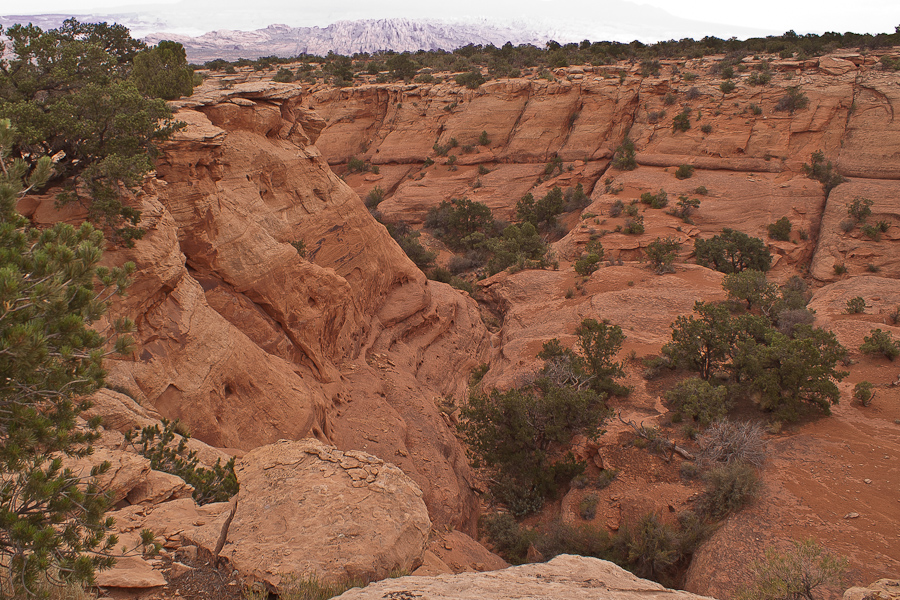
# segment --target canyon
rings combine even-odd
[[[267,476],[277,466],[280,482],[310,478],[309,490],[329,489],[339,478],[348,491],[371,488],[390,494],[410,517],[399,525],[379,516],[377,525],[400,542],[355,562],[318,564],[328,574],[384,578],[392,569],[432,569],[428,574],[490,569],[506,566],[476,542],[485,484],[470,466],[455,428],[472,371],[485,363],[484,389],[510,388],[541,366],[536,354],[547,339],[573,345],[575,328],[587,316],[621,325],[629,396],[610,401],[623,419],[654,425],[668,424],[660,383],[644,379],[641,359],[658,353],[676,317],[689,314],[696,300],[723,300],[722,274],[693,263],[691,242],[718,234],[726,226],[765,240],[774,258],[770,278],[778,283],[800,274],[811,286],[817,325],[829,329],[851,351],[834,415],[770,428],[763,492],[753,505],[724,521],[695,555],[683,585],[692,594],[731,598],[749,581],[748,563],[769,547],[813,537],[829,550],[848,557],[853,585],[900,574],[900,391],[896,366],[885,358],[860,353],[863,337],[874,327],[900,335],[888,316],[900,304],[900,76],[880,67],[877,56],[844,51],[809,60],[770,60],[771,85],[752,86],[747,79],[761,60],[747,57],[732,92],[710,71],[720,57],[662,62],[662,76],[642,76],[639,64],[564,67],[549,75],[493,80],[476,89],[462,87],[451,80],[433,84],[373,83],[341,88],[271,83],[271,72],[209,76],[190,98],[171,102],[176,118],[187,124],[163,148],[153,175],[137,199],[146,233],[132,248],[112,248],[103,260],[116,265],[133,260],[138,266],[127,298],[116,300],[112,312],[136,319],[135,349],[128,357],[108,361],[110,388],[96,402],[108,420],[101,445],[109,454],[126,455],[117,473],[119,524],[154,526],[172,552],[186,545],[203,550],[276,591],[286,570],[311,567],[316,550],[298,536],[284,554],[252,538],[279,493]],[[556,239],[550,240],[557,265],[547,269],[504,271],[476,283],[477,294],[426,278],[363,204],[372,189],[381,188],[380,219],[420,229],[429,208],[462,196],[485,203],[497,219],[513,220],[520,197],[580,186],[589,197],[589,205],[561,216]],[[669,518],[696,500],[697,485],[682,480],[675,465],[633,445],[633,430],[611,419],[598,443],[578,446],[585,459],[619,470],[620,478],[600,493],[597,521],[613,530],[651,509]],[[181,420],[205,463],[237,455],[242,491],[233,502],[195,507],[175,480],[138,486],[149,471],[124,453],[122,431],[163,418]],[[701,200],[689,222],[661,210],[641,207],[646,231],[638,236],[620,232],[625,217],[610,214],[614,202],[660,190]],[[37,224],[84,216],[74,208],[54,208],[53,195],[26,197],[19,210]],[[657,238],[671,237],[682,244],[673,273],[658,275],[645,262],[646,247]],[[876,240],[858,229],[843,230],[847,207],[856,197],[872,200],[870,221],[890,225]],[[803,168],[819,150],[848,181],[827,192]],[[600,239],[610,261],[582,279],[572,266],[591,241]],[[635,143],[637,169],[617,169],[611,159],[627,135]],[[853,385],[865,379],[875,384],[876,395],[870,407],[852,401]],[[572,488],[555,507],[572,522],[583,491]],[[547,578],[568,578],[567,572],[597,565],[571,565],[572,557],[553,560]],[[788,241],[768,240],[768,225],[786,216],[793,226]],[[777,110],[791,87],[803,92],[809,104],[795,110]],[[452,254],[425,230],[420,237],[444,264]],[[848,299],[865,298],[862,314],[845,314]],[[680,132],[671,124],[676,115],[689,114],[690,128]],[[278,521],[306,528],[283,506]],[[378,171],[349,172],[356,158]],[[676,167],[694,166],[693,176],[676,178]],[[402,593],[385,582],[375,592]],[[449,558],[448,545],[469,549]],[[446,157],[435,146],[453,147]]]

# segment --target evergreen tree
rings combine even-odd
[[[167,100],[171,100],[184,96],[190,96],[193,91],[193,71],[187,62],[186,53],[182,45],[177,42],[162,40],[155,47],[139,52],[134,58],[132,77],[140,91],[151,98],[161,98]]]
[[[124,290],[134,264],[115,269],[97,267],[104,243],[102,233],[87,223],[76,229],[62,222],[42,231],[31,227],[15,210],[16,202],[27,192],[44,184],[50,176],[51,162],[44,156],[31,170],[23,159],[8,160],[14,132],[8,120],[0,120],[0,339],[0,565],[0,597],[31,594],[39,577],[49,572],[65,580],[92,581],[94,569],[111,566],[110,553],[117,540],[107,533],[113,522],[104,516],[108,498],[93,481],[63,466],[63,456],[88,456],[99,423],[93,419],[86,428],[75,426],[78,415],[90,405],[84,398],[103,384],[102,359],[112,339],[117,351],[127,350],[128,337],[118,337],[132,326],[127,320],[115,321],[110,338],[89,327],[105,314],[109,294]],[[91,470],[92,477],[109,468],[106,463]]]

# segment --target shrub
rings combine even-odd
[[[707,123],[701,126],[701,132],[705,134],[710,134],[712,131],[712,125]]]
[[[351,157],[348,162],[347,169],[349,173],[357,173],[368,172],[370,168],[369,164],[363,160],[355,157]]]
[[[516,218],[521,221],[528,222],[537,227],[554,225],[556,221],[556,216],[562,213],[564,209],[564,196],[560,187],[556,186],[537,202],[529,192],[516,204]]]
[[[762,240],[732,229],[724,228],[722,233],[707,240],[697,239],[695,243],[695,254],[698,264],[709,267],[724,273],[733,273],[749,269],[761,271],[768,271],[771,266],[772,257],[765,244]]]
[[[736,512],[755,499],[761,488],[761,483],[754,467],[739,461],[724,465],[716,466],[704,473],[705,490],[700,502],[702,512],[712,518],[721,519],[732,513]]]
[[[847,300],[846,305],[846,312],[849,314],[857,314],[865,312],[866,304],[864,298],[858,296]]]
[[[626,135],[621,145],[615,151],[612,162],[613,167],[625,171],[630,171],[637,168],[635,143]]]
[[[846,273],[847,273],[847,267],[843,264],[837,263],[833,265],[833,270],[835,274],[840,276]]]
[[[664,208],[668,203],[668,196],[664,189],[660,189],[658,193],[655,195],[649,192],[643,193],[640,198],[641,203],[649,205],[651,208],[658,209]]]
[[[735,463],[745,463],[761,468],[765,463],[767,455],[767,448],[762,427],[756,423],[746,422],[735,422],[723,419],[714,422],[699,439],[701,450],[698,456],[698,462],[703,466],[728,465]]]
[[[870,336],[864,336],[864,341],[860,348],[861,352],[869,354],[882,354],[892,362],[900,353],[900,343],[894,340],[891,332],[883,331],[879,328],[870,331]]]
[[[672,211],[673,215],[680,218],[686,222],[688,222],[691,214],[694,210],[698,209],[701,203],[699,199],[690,199],[686,196],[681,195],[676,205],[676,209]]]
[[[273,81],[281,83],[290,83],[294,81],[294,73],[290,70],[286,68],[280,68],[273,78]]]
[[[608,487],[616,479],[618,474],[618,470],[614,469],[602,469],[597,479],[596,483],[596,487],[598,490],[602,490]]]
[[[673,264],[681,245],[673,237],[666,237],[664,240],[658,237],[646,247],[645,254],[658,275],[660,274],[674,271]]]
[[[596,510],[598,502],[598,498],[596,494],[588,494],[582,498],[578,506],[578,512],[582,519],[587,520],[592,520],[596,515]]]
[[[731,93],[736,89],[736,85],[733,81],[729,79],[720,83],[720,90],[725,94]]]
[[[426,215],[424,226],[433,231],[434,235],[456,250],[470,249],[475,242],[470,236],[474,234],[481,234],[484,239],[492,236],[496,228],[491,211],[485,204],[464,198],[443,201],[436,207],[429,209]]]
[[[602,254],[592,253],[587,253],[574,263],[574,270],[580,275],[586,277],[590,275],[594,272],[599,269],[603,256]]]
[[[715,386],[699,378],[694,377],[681,382],[665,394],[666,400],[671,404],[675,414],[673,418],[688,417],[705,426],[713,422],[724,418],[728,414],[729,404],[725,386]]]
[[[625,234],[639,235],[644,233],[644,220],[642,215],[638,215],[626,220],[623,230]]]
[[[656,514],[648,513],[639,519],[637,523],[624,525],[612,541],[613,560],[626,567],[640,577],[651,578],[659,578],[670,572],[683,557],[684,552],[678,533],[673,527],[662,522]]]
[[[690,129],[691,126],[690,121],[690,110],[685,110],[680,113],[674,117],[673,122],[673,131],[679,131],[684,132]]]
[[[694,169],[693,165],[687,164],[681,164],[677,169],[675,173],[676,178],[681,180],[686,179],[692,177],[694,173]]]
[[[691,82],[697,79],[698,75],[694,73],[690,72],[685,72],[682,74],[682,78],[687,82]],[[693,88],[691,89],[695,89],[697,88]]]
[[[867,198],[860,198],[856,197],[847,206],[847,215],[856,223],[863,223],[868,216],[872,214],[872,201]]]
[[[490,146],[491,141],[487,132],[483,130],[480,135],[478,141],[478,145],[483,146]]]
[[[863,225],[861,229],[862,233],[868,237],[872,240],[878,242],[881,238],[881,233],[880,229],[875,226],[869,225]]]
[[[226,502],[238,492],[239,486],[234,470],[235,458],[233,457],[223,466],[219,458],[210,470],[200,466],[196,451],[192,450],[188,451],[186,445],[190,435],[179,426],[179,422],[162,419],[162,431],[158,425],[148,426],[126,433],[125,440],[143,456],[150,460],[151,469],[176,475],[194,487],[193,497],[196,502],[201,505],[213,502]],[[182,435],[177,444],[173,444],[177,433]]]
[[[753,561],[750,566],[754,574],[754,584],[739,595],[739,600],[781,600],[787,598],[802,600],[815,600],[814,591],[823,586],[840,586],[843,582],[843,574],[849,566],[846,558],[829,555],[815,540],[809,539],[800,542],[792,541],[793,547],[783,554],[772,548],[767,549],[762,559]]]
[[[768,70],[764,70],[764,71],[752,73],[748,78],[747,81],[749,85],[756,86],[767,85],[771,81],[772,77],[772,73]]]
[[[424,271],[433,267],[437,255],[435,252],[426,250],[421,244],[418,239],[421,234],[417,231],[411,230],[407,224],[402,223],[386,223],[385,225],[390,235],[398,244],[405,253],[416,265],[420,269]]]
[[[770,238],[780,241],[790,241],[790,234],[792,227],[790,220],[787,217],[783,217],[774,223],[768,225],[768,233]]]
[[[527,552],[535,537],[532,532],[521,527],[509,513],[495,513],[482,516],[480,525],[495,551],[511,564],[521,564],[526,562]]]
[[[867,381],[863,381],[856,384],[853,391],[853,396],[864,406],[869,406],[873,397],[873,384]]]
[[[384,198],[385,193],[383,189],[377,186],[370,190],[365,199],[365,206],[370,209],[374,209],[381,203]]]
[[[803,170],[807,177],[819,181],[823,186],[826,196],[835,187],[848,180],[834,170],[832,163],[829,161],[825,161],[824,153],[820,150],[812,153],[810,164],[803,164]]]
[[[664,100],[664,104],[667,105],[674,105],[676,102],[676,95],[670,92],[665,95]]]
[[[473,68],[469,72],[456,75],[454,79],[458,85],[463,85],[470,89],[476,89],[486,82],[479,68]]]
[[[505,392],[473,393],[463,408],[460,429],[469,446],[475,467],[483,465],[496,470],[498,475],[492,488],[499,499],[508,505],[512,513],[521,516],[540,509],[542,498],[556,494],[558,486],[583,472],[583,464],[576,463],[570,455],[551,463],[549,456],[551,448],[567,444],[573,435],[580,433],[590,437],[596,437],[607,414],[603,398],[592,390],[577,390],[571,387],[558,387],[545,380],[533,390],[513,389]]]
[[[290,243],[296,250],[299,256],[303,258],[307,258],[307,252],[305,242],[304,240],[298,240]]]
[[[621,216],[624,210],[624,204],[622,200],[616,199],[610,207],[609,212],[610,217],[615,218]]]
[[[795,328],[800,325],[811,325],[815,320],[815,313],[805,307],[803,308],[786,309],[778,312],[777,320],[778,330],[785,336],[793,337]]]
[[[791,86],[786,89],[786,93],[776,104],[774,108],[777,111],[787,111],[792,114],[796,111],[807,107],[809,102],[807,96],[800,90],[800,86]]]
[[[487,166],[486,166],[482,164],[478,166],[478,171],[479,175],[486,175],[491,172],[490,171]]]
[[[190,96],[193,91],[193,69],[187,62],[186,53],[181,43],[170,41],[160,41],[156,46],[141,51],[134,55],[132,73],[132,78],[136,83],[139,90],[147,96],[169,100],[173,100],[183,96]]]
[[[762,109],[758,104],[752,103],[749,106],[750,111],[753,115],[758,116],[762,114]]]

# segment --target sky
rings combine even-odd
[[[515,18],[558,24],[561,29],[568,27],[590,32],[588,24],[608,22],[625,11],[637,16],[653,14],[664,19],[654,7],[681,19],[720,24],[712,34],[727,37],[732,30],[737,37],[764,34],[779,34],[791,28],[800,33],[832,31],[866,33],[893,32],[895,26],[900,25],[900,1],[886,0],[793,0],[754,0],[750,2],[729,2],[721,0],[569,0],[455,0],[451,2],[424,2],[420,0],[343,0],[338,3],[303,0],[43,0],[30,4],[16,0],[0,0],[0,14],[44,14],[58,12],[75,14],[92,12],[131,13],[152,16],[171,31],[177,29],[195,34],[220,28],[251,29],[281,22],[293,26],[326,25],[337,20],[348,19],[407,16],[417,18],[485,17],[490,19]],[[673,19],[671,30],[664,33],[673,38],[695,36],[697,30]],[[597,28],[598,34],[609,33],[610,29]],[[602,37],[587,36],[594,41]]]

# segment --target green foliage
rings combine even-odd
[[[101,232],[86,223],[76,229],[63,222],[42,230],[34,229],[15,211],[16,202],[30,191],[43,185],[50,178],[50,159],[40,158],[32,169],[22,160],[8,160],[15,133],[8,120],[0,120],[0,365],[0,472],[4,473],[0,496],[0,590],[9,591],[17,598],[31,596],[44,576],[60,576],[64,581],[91,583],[96,568],[108,568],[114,561],[109,555],[118,540],[109,533],[113,521],[105,516],[109,499],[92,478],[109,470],[109,463],[96,466],[86,475],[63,466],[63,456],[85,457],[92,452],[91,443],[99,437],[99,418],[78,425],[79,415],[91,405],[85,398],[104,384],[102,361],[112,342],[116,351],[128,351],[130,339],[123,335],[132,327],[128,319],[115,319],[104,334],[93,327],[105,316],[108,297],[125,289],[135,265],[129,263],[120,268],[97,267],[105,243]]]
[[[867,198],[862,198],[856,197],[847,206],[847,215],[857,223],[864,223],[867,217],[869,217],[872,213],[872,201]]]
[[[463,198],[446,201],[442,201],[439,206],[429,209],[424,223],[425,227],[432,230],[436,236],[453,249],[463,249],[467,247],[463,240],[473,234],[479,233],[486,237],[490,237],[496,228],[491,211],[485,204]]]
[[[732,229],[724,228],[722,233],[707,240],[696,239],[695,244],[695,254],[698,264],[708,267],[727,274],[750,269],[761,271],[768,271],[771,266],[772,257],[765,244],[762,240]]]
[[[790,220],[787,217],[783,217],[774,223],[768,225],[768,233],[770,238],[780,241],[790,241],[790,234],[792,227]]]
[[[748,106],[750,111],[754,116],[758,116],[762,114],[762,109],[758,104],[752,103]]]
[[[304,240],[298,240],[290,243],[297,251],[299,256],[303,258],[307,258],[307,252],[305,242]]]
[[[575,262],[574,267],[575,272],[580,275],[586,277],[590,276],[592,273],[599,269],[601,261],[603,260],[603,250],[601,246],[598,252],[588,252]]]
[[[371,167],[367,162],[361,159],[355,157],[351,157],[348,162],[347,167],[347,171],[350,173],[359,173],[368,172]]]
[[[146,97],[128,75],[133,60],[144,44],[129,37],[127,29],[118,25],[84,24],[69,18],[60,28],[44,32],[39,27],[16,25],[6,31],[10,53],[0,61],[0,117],[15,120],[18,130],[10,151],[30,161],[37,156],[55,156],[53,183],[65,184],[67,191],[59,196],[60,203],[78,202],[86,206],[91,221],[110,227],[113,239],[129,244],[144,233],[137,226],[141,213],[124,202],[129,192],[135,190],[147,173],[152,170],[157,143],[169,137],[181,124],[171,121],[171,112],[163,99]],[[175,49],[166,47],[163,54]]]
[[[714,386],[702,379],[694,377],[680,382],[665,394],[666,399],[671,405],[675,416],[690,418],[704,426],[723,418],[727,415],[729,408],[726,386]]]
[[[700,503],[702,512],[714,519],[720,519],[739,510],[756,498],[761,488],[761,483],[754,467],[748,464],[739,462],[716,466],[704,473],[705,491]]]
[[[289,69],[282,67],[278,71],[273,77],[273,82],[284,83],[289,83],[293,82],[295,78],[293,72]]]
[[[591,390],[577,390],[571,387],[560,387],[543,380],[530,390],[513,389],[505,392],[473,393],[461,411],[463,419],[460,427],[475,466],[486,466],[495,470],[497,475],[493,491],[508,506],[513,514],[520,516],[540,509],[544,497],[553,496],[561,483],[569,480],[583,470],[570,456],[551,462],[551,450],[566,445],[577,433],[596,438],[607,413],[602,396]]]
[[[480,525],[490,542],[494,551],[513,565],[526,563],[528,550],[536,537],[533,531],[521,527],[509,513],[494,513],[484,515],[481,520]]]
[[[761,86],[766,85],[770,83],[772,78],[772,73],[768,70],[762,70],[764,71],[752,73],[748,78],[746,82],[750,85],[755,86]]]
[[[693,536],[682,537],[675,528],[662,522],[655,513],[647,513],[635,523],[628,523],[617,533],[611,544],[611,558],[640,577],[655,579],[659,579],[672,574],[677,564],[688,556],[694,550],[688,542]]]
[[[424,271],[433,267],[438,253],[426,250],[419,241],[420,233],[410,228],[406,223],[401,222],[399,223],[386,223],[385,225],[390,235],[398,244],[405,253],[416,265],[419,269]]]
[[[478,145],[483,146],[489,146],[491,142],[490,138],[486,130],[483,130],[480,135],[478,141]]]
[[[807,177],[819,181],[823,186],[826,196],[835,187],[848,180],[837,172],[833,167],[831,161],[825,161],[825,155],[820,149],[812,154],[810,164],[803,164],[803,170]],[[861,206],[866,206],[864,202]]]
[[[773,413],[781,420],[797,420],[802,406],[807,405],[825,414],[830,415],[830,406],[839,403],[840,392],[835,382],[847,377],[847,372],[836,370],[837,363],[846,357],[847,351],[837,340],[832,332],[812,328],[806,324],[795,327],[794,337],[788,337],[773,329],[767,329],[757,338],[742,334],[733,352],[732,370],[740,380],[748,383],[747,389],[756,394],[760,408]]]
[[[858,296],[847,300],[846,305],[846,312],[849,314],[857,314],[865,312],[866,304],[865,299],[859,296]]]
[[[637,168],[635,143],[626,135],[621,145],[617,147],[612,160],[612,166],[617,169],[625,171],[630,171]]]
[[[686,109],[674,117],[673,122],[673,131],[677,132],[679,131],[683,132],[688,131],[691,127],[690,118],[690,114],[691,114],[689,109]]]
[[[796,110],[805,109],[808,105],[809,101],[806,95],[800,90],[800,86],[791,86],[786,89],[786,93],[775,105],[774,110],[779,111],[787,111],[793,114]]]
[[[676,178],[680,180],[686,179],[692,177],[694,173],[694,169],[693,165],[687,164],[681,164],[677,169],[675,173]]]
[[[161,98],[165,100],[173,100],[183,96],[190,96],[193,92],[193,69],[188,65],[183,45],[177,42],[164,40],[159,42],[156,46],[139,52],[135,56],[131,76],[141,93],[152,98]],[[293,79],[291,72],[286,69],[281,69],[285,72]]]
[[[176,475],[194,487],[193,497],[196,502],[201,505],[213,502],[226,502],[238,492],[239,486],[234,470],[235,458],[233,457],[223,466],[219,458],[210,470],[200,466],[196,451],[187,449],[186,445],[191,436],[178,427],[179,422],[162,419],[162,431],[158,425],[148,426],[129,432],[125,436],[126,442],[133,446],[139,453],[149,460],[152,469]],[[182,433],[177,444],[173,444],[178,432]]]
[[[727,94],[732,92],[735,90],[736,86],[735,82],[729,79],[721,82],[719,87],[723,94]]]
[[[564,211],[571,211],[587,207],[591,202],[590,198],[584,191],[582,183],[578,183],[574,189],[572,188],[567,189],[564,197],[565,201]]]
[[[560,187],[556,186],[540,200],[535,201],[533,195],[528,193],[516,204],[516,218],[521,221],[531,223],[534,227],[551,226],[556,223],[556,216],[562,213],[564,209],[564,196]]]
[[[764,314],[769,314],[772,307],[778,299],[778,287],[773,283],[767,281],[765,273],[751,269],[747,269],[739,272],[728,274],[723,278],[722,286],[730,298],[747,302],[748,310],[756,307],[761,309]]]
[[[537,230],[531,223],[526,222],[519,225],[513,224],[507,226],[499,237],[489,238],[482,242],[476,243],[474,247],[487,249],[492,255],[487,264],[488,271],[492,275],[515,265],[524,268],[528,266],[545,266],[544,259],[547,249]]]
[[[479,68],[474,68],[468,72],[456,75],[454,79],[458,85],[462,85],[470,89],[476,89],[486,82]]]
[[[869,406],[873,397],[873,384],[868,381],[863,381],[858,383],[854,386],[853,395],[863,406]]]
[[[655,195],[649,192],[643,193],[640,198],[641,203],[649,205],[651,208],[658,209],[664,208],[668,203],[668,196],[664,189],[660,189],[658,193]]]
[[[370,209],[374,209],[383,201],[385,194],[384,190],[378,186],[376,186],[371,190],[367,193],[365,200],[365,206]]]
[[[596,510],[598,502],[598,498],[596,494],[591,493],[584,496],[580,501],[578,507],[578,512],[582,519],[587,520],[592,520],[596,515]]]
[[[645,232],[643,215],[637,215],[626,220],[625,225],[622,232],[626,234],[639,235]]]
[[[672,212],[673,215],[687,222],[689,221],[691,213],[700,207],[701,202],[698,198],[690,199],[686,196],[682,195],[679,198],[675,208]]]
[[[815,592],[820,588],[830,586],[837,587],[843,585],[843,576],[849,565],[846,558],[832,556],[814,540],[809,539],[801,541],[792,541],[793,547],[783,554],[772,548],[767,549],[763,558],[750,564],[754,575],[754,584],[739,595],[739,600],[774,600],[795,599],[816,600]]]
[[[694,312],[698,316],[678,316],[672,326],[672,341],[662,347],[662,354],[668,357],[678,366],[699,372],[702,379],[708,380],[712,373],[726,363],[737,335],[730,315],[725,307],[698,301],[694,306]]]
[[[655,270],[657,274],[660,274],[674,271],[673,263],[681,246],[674,238],[670,237],[663,239],[658,237],[646,247],[645,253],[651,265]]]
[[[871,330],[869,336],[864,336],[863,343],[860,347],[861,352],[869,354],[881,354],[892,361],[900,354],[900,342],[894,340],[891,332],[878,329]]]
[[[391,78],[405,80],[410,79],[414,76],[418,68],[417,64],[412,60],[409,52],[401,52],[393,55],[387,59],[385,66],[391,73]]]

